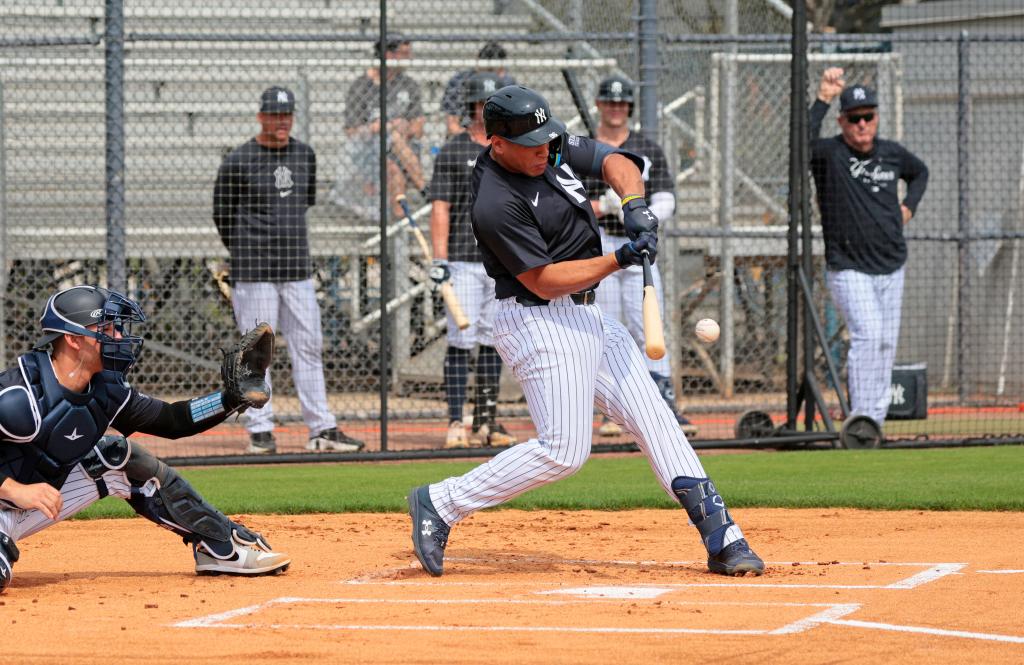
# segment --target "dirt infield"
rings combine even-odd
[[[1024,660],[1024,635],[1019,612],[1024,590],[1024,515],[1017,513],[951,513],[757,509],[737,511],[737,517],[769,568],[761,578],[723,578],[706,573],[697,536],[681,511],[569,512],[496,511],[476,515],[453,531],[445,577],[431,579],[413,561],[407,516],[363,514],[241,517],[293,556],[294,564],[283,576],[252,579],[195,577],[186,546],[140,519],[63,523],[23,542],[14,584],[0,599],[0,622],[5,632],[3,663],[111,663],[128,657],[154,663],[254,663],[680,663],[962,662],[1017,663]]]

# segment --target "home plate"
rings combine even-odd
[[[553,595],[557,594],[584,597],[619,599],[652,599],[674,590],[669,588],[645,586],[638,587],[634,586],[591,586],[536,592],[540,595]]]

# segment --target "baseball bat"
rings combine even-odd
[[[653,277],[648,252],[643,250],[643,300],[642,309],[645,344],[645,350],[648,357],[654,360],[660,360],[665,354],[665,343],[663,331],[663,324],[657,294],[653,284]]]
[[[227,303],[230,305],[232,304],[232,289],[229,281],[229,275],[227,269],[217,269],[211,268],[210,271],[218,290]]]
[[[595,134],[595,126],[591,117],[589,111],[578,85],[573,72],[566,67],[561,70],[564,79],[573,101],[586,128],[590,138],[594,138]]]
[[[469,322],[449,281],[445,281],[440,288],[441,295],[458,328],[462,330],[469,326]],[[424,254],[427,261],[432,261],[432,252],[423,232],[413,218],[406,199],[405,195],[397,195],[396,200],[402,209],[408,223]]]

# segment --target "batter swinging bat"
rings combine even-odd
[[[643,250],[643,302],[642,307],[645,344],[645,350],[648,357],[654,360],[660,360],[665,354],[665,343],[663,333],[663,325],[657,295],[654,286],[648,251]]]
[[[469,327],[469,321],[462,309],[450,282],[446,281],[441,285],[440,290],[443,300],[457,326],[460,330]],[[398,195],[396,199],[405,214],[406,219],[424,254],[427,261],[432,261],[432,253],[429,245],[422,231],[413,218],[406,199],[405,195]]]
[[[581,92],[576,81],[574,74],[569,68],[562,68],[563,77],[582,121],[587,130],[589,138],[594,138],[595,134],[595,126]]]

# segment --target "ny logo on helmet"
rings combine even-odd
[[[622,83],[618,81],[614,81],[611,85],[611,93],[617,95],[622,94],[623,90]]]
[[[536,109],[535,114],[538,126],[542,124],[547,121],[546,113],[545,109],[541,107],[541,108]]]
[[[495,92],[496,88],[496,82],[492,79],[486,79],[483,81],[484,91],[487,92]]]

